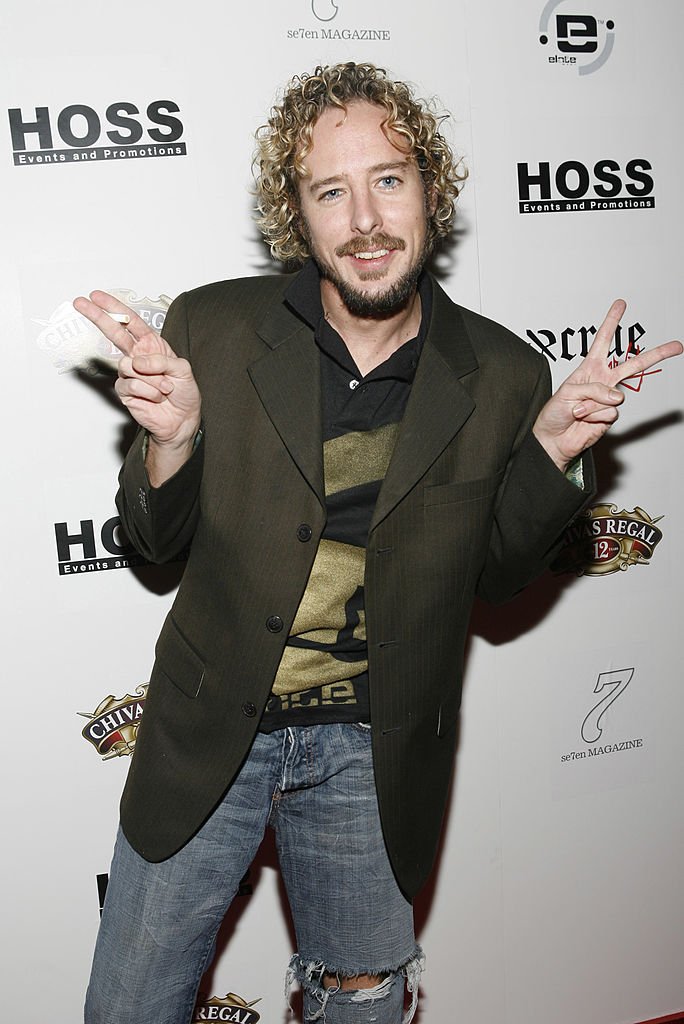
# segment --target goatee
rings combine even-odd
[[[380,319],[388,318],[406,308],[414,296],[420,276],[430,253],[430,246],[426,238],[420,252],[412,264],[399,279],[381,291],[368,291],[343,279],[332,266],[317,253],[310,234],[307,229],[305,232],[312,256],[316,263],[322,278],[333,284],[347,309],[354,317]],[[406,245],[402,239],[387,236],[380,233],[367,238],[354,238],[334,251],[338,257],[343,258],[359,252],[372,251],[384,248],[392,251],[403,251]],[[385,271],[374,272],[371,268],[363,274],[362,281],[377,281],[383,278]]]

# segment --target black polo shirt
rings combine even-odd
[[[325,318],[321,301],[319,272],[314,262],[310,260],[285,292],[285,301],[302,320],[312,327],[320,351],[323,449],[327,519],[307,586],[294,621],[259,729],[269,732],[286,726],[344,721],[369,722],[368,672],[363,583],[367,537],[375,505],[396,441],[430,319],[432,300],[430,280],[423,274],[420,280],[421,322],[418,334],[364,377],[353,360],[342,338]]]

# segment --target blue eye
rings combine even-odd
[[[388,175],[380,179],[380,184],[385,188],[393,188],[397,185],[398,181],[397,177],[392,175]]]
[[[338,188],[332,188],[325,192],[319,198],[324,201],[329,201],[338,198],[342,191]]]

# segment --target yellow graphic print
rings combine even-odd
[[[353,683],[346,682],[367,671],[368,663],[362,652],[366,637],[363,597],[366,535],[372,509],[362,505],[346,510],[353,521],[358,513],[358,544],[342,542],[325,537],[321,540],[303,597],[297,612],[272,689],[273,694],[281,698],[321,686],[334,688],[330,703],[355,703]],[[324,442],[323,448],[326,497],[383,480],[389,463],[400,426],[397,422],[369,431],[351,432]],[[335,517],[329,523],[329,533],[335,534]],[[349,698],[345,699],[344,685],[349,687]]]
[[[323,645],[317,649],[286,645],[272,690],[278,696],[344,680],[367,670],[367,660],[349,662],[336,659],[327,648],[335,644],[339,634],[347,624],[346,603],[363,584],[366,549],[323,539],[320,543],[305,593],[300,604],[293,624],[291,636]],[[357,639],[365,641],[365,616],[361,608],[358,623],[351,634]]]
[[[383,480],[391,458],[400,424],[391,423],[370,431],[362,432],[351,432],[327,441],[323,444],[325,484],[326,496],[331,496],[341,491],[377,480]]]

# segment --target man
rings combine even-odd
[[[436,241],[450,230],[459,180],[452,156],[425,105],[371,64],[343,64],[295,79],[259,137],[257,186],[262,229],[278,259],[305,261],[300,274],[213,284],[177,298],[167,316],[163,340],[113,298],[100,291],[75,303],[123,352],[116,392],[142,428],[123,466],[118,504],[125,528],[140,551],[152,560],[169,559],[191,545],[183,581],[159,639],[147,705],[122,803],[122,817],[86,1007],[87,1024],[139,1021],[142,1007],[146,1024],[187,1023],[217,929],[270,821],[274,828],[299,945],[288,974],[303,987],[305,1020],[398,1024],[407,984],[414,1013],[423,958],[413,933],[410,901],[430,871],[439,835],[454,752],[465,634],[474,594],[500,602],[519,590],[551,560],[564,528],[591,495],[593,466],[584,453],[617,418],[620,380],[682,350],[673,342],[609,371],[606,356],[625,303],[614,303],[586,360],[552,398],[546,361],[500,326],[454,305],[423,267]],[[131,316],[126,328],[107,315]]]

